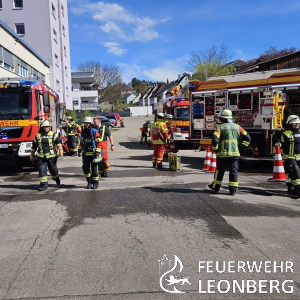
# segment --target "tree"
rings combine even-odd
[[[201,81],[205,81],[210,77],[220,76],[224,76],[234,72],[234,66],[233,66],[229,64],[221,64],[219,60],[218,62],[216,59],[216,61],[208,62],[209,61],[204,61],[196,67],[196,70],[192,77],[192,79],[196,79]]]
[[[76,123],[77,119],[76,112],[74,107],[73,105],[73,110],[71,111],[72,110],[67,111],[67,116],[70,116]]]
[[[98,92],[98,99],[99,103],[106,101],[113,104],[121,99],[121,92],[120,88],[122,81],[122,76],[118,66],[114,65],[101,64],[99,61],[94,61],[86,61],[79,64],[77,68],[79,71],[83,71],[94,72],[95,82],[99,85]]]
[[[254,58],[247,60],[245,64],[241,65],[240,70],[242,70],[246,69],[250,67],[266,61],[280,57],[286,55],[293,53],[297,51],[297,48],[295,47],[286,48],[279,50],[278,50],[276,46],[271,46],[270,48],[261,54],[256,58]]]
[[[133,89],[134,88],[139,84],[141,83],[141,80],[140,80],[135,77],[135,79],[134,77],[131,81],[131,85]]]
[[[84,110],[82,114],[81,115],[81,119],[82,119],[87,116],[89,116],[93,117],[95,115],[93,113],[88,110]]]
[[[147,82],[146,84],[146,80],[145,82],[144,80],[138,84],[135,88],[135,90],[134,88],[135,92],[139,94],[140,93],[142,93],[146,91],[148,87]]]
[[[216,46],[212,46],[211,48],[207,48],[203,50],[191,53],[191,57],[188,61],[188,65],[185,69],[191,73],[195,73],[197,70],[199,64],[215,64],[215,66],[218,61],[217,65],[227,65],[232,57],[232,54],[229,54],[228,49],[228,47],[224,44],[223,43],[220,47]]]

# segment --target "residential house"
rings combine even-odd
[[[75,110],[98,110],[99,106],[98,101],[98,85],[95,83],[94,74],[93,72],[71,72],[72,86],[72,98],[73,106]]]

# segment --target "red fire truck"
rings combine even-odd
[[[49,119],[52,125],[51,131],[60,131],[61,122],[64,117],[64,108],[63,104],[59,102],[58,95],[49,87],[43,83],[35,81],[16,78],[5,79],[1,78],[0,81],[0,164],[17,164],[22,167],[30,164],[29,156],[30,156],[32,142],[39,129],[40,124],[42,120]]]
[[[177,143],[184,143],[188,141],[189,141],[190,118],[190,103],[188,99],[189,98],[175,98],[164,103],[164,112],[167,114],[172,114],[174,118],[172,122],[171,122],[173,130],[173,134],[174,142]]]
[[[217,77],[212,77],[208,81],[202,82],[194,80],[189,82],[190,122],[190,134],[191,140],[199,140],[201,146],[205,147],[211,143],[211,137],[219,122],[221,109],[228,108],[232,110],[235,121],[244,128],[251,135],[251,151],[255,157],[265,157],[273,155],[274,151],[273,145],[279,138],[284,127],[286,118],[290,114],[300,115],[300,70],[295,68],[293,69],[287,69],[232,75]]]

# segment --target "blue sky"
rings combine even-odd
[[[225,43],[228,47],[233,59],[248,59],[256,57],[271,46],[275,46],[279,49],[290,47],[297,47],[300,51],[300,24],[299,20],[300,0],[247,0],[197,0],[182,1],[174,0],[148,0],[140,1],[126,0],[112,1],[80,0],[68,0],[71,59],[72,70],[75,71],[79,63],[88,60],[97,60],[104,64],[115,64],[119,66],[123,76],[123,80],[126,84],[134,77],[147,80],[158,81],[175,80],[178,75],[186,71],[187,62],[192,52],[201,50]]]

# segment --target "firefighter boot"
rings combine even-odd
[[[153,168],[157,167],[156,166],[156,163],[153,163]]]
[[[60,179],[58,178],[56,178],[55,181],[58,186],[60,185]]]
[[[214,186],[213,183],[209,184],[208,187],[216,193],[219,192],[220,188],[221,185],[217,184]]]
[[[111,173],[107,172],[103,172],[103,177],[109,177],[109,174]]]
[[[229,186],[229,195],[234,196],[235,196],[237,189],[237,187],[231,186]]]
[[[40,186],[38,189],[38,191],[43,191],[47,190],[47,187],[45,186]]]
[[[98,180],[97,182],[94,182],[91,188],[92,189],[98,189],[99,184]]]
[[[286,182],[286,184],[288,188],[288,190],[287,190],[289,194],[295,194],[296,192],[296,191],[293,187],[292,183],[288,182]]]
[[[294,186],[295,193],[299,199],[300,195],[300,189],[299,185],[294,185],[293,188]]]
[[[91,178],[90,177],[86,177],[87,183],[88,183],[86,189],[91,189],[92,185],[91,184]]]
[[[157,170],[161,170],[162,168],[162,163],[158,163],[157,166]]]

